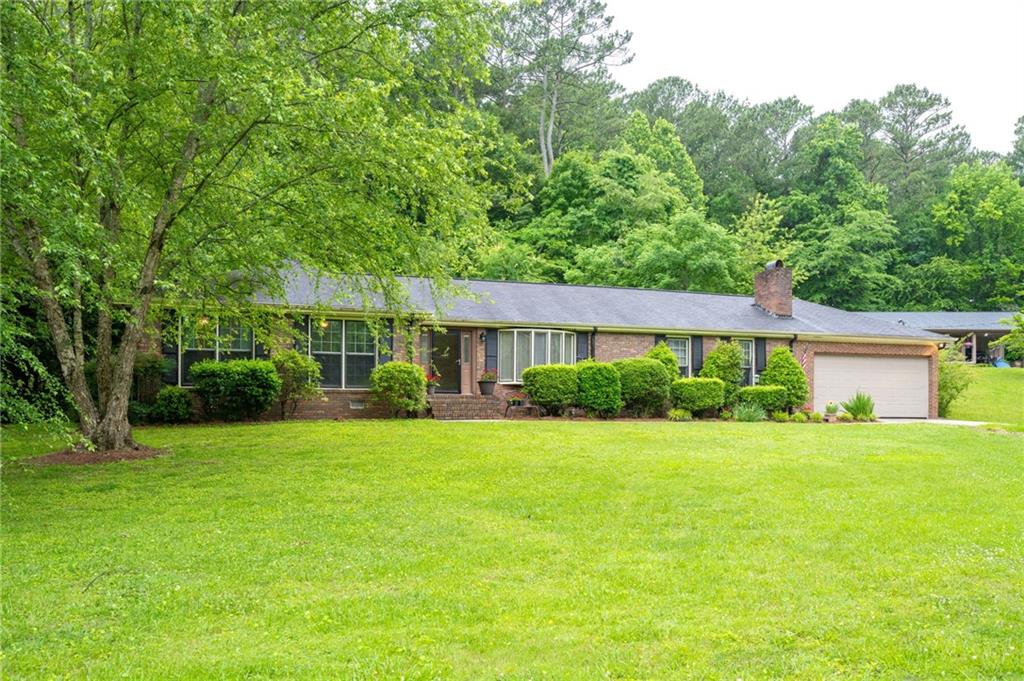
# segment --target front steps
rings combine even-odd
[[[504,399],[494,396],[442,394],[428,395],[428,400],[433,418],[440,420],[464,420],[497,419],[504,418],[506,403]]]

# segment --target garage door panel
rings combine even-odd
[[[839,402],[847,400],[859,391],[872,395],[876,406],[876,413],[879,417],[902,418],[928,418],[928,392],[929,358],[909,357],[882,357],[859,355],[838,355],[816,354],[814,361],[814,407],[816,411],[823,411],[828,400]]]

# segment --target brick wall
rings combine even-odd
[[[860,343],[836,343],[805,341],[798,341],[794,346],[794,355],[804,366],[811,392],[808,406],[813,403],[814,377],[814,358],[817,353],[876,356],[885,357],[927,357],[929,361],[929,418],[938,418],[938,349],[933,345],[891,345]]]
[[[607,333],[597,332],[595,340],[595,357],[598,361],[607,362],[641,356],[655,346],[655,336],[651,334],[637,334]]]

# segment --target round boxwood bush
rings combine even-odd
[[[786,406],[792,408],[800,408],[806,403],[809,396],[809,390],[807,378],[799,363],[787,347],[778,347],[770,354],[765,367],[760,376],[759,386],[774,385],[785,387],[787,394]]]
[[[376,400],[388,406],[394,416],[404,411],[408,414],[415,414],[426,408],[426,376],[422,367],[408,362],[393,361],[377,366],[370,374],[371,392]]]
[[[578,392],[578,380],[576,367],[571,365],[557,364],[533,366],[524,370],[522,377],[523,391],[529,396],[531,403],[544,408],[550,414],[557,415],[576,403]]]
[[[759,406],[768,414],[784,410],[787,403],[787,389],[781,386],[760,386],[744,387],[738,391],[739,402],[745,404],[755,404]]]
[[[703,366],[700,372],[700,377],[707,378],[718,378],[724,382],[724,404],[731,405],[736,403],[737,392],[743,379],[742,358],[742,351],[737,342],[720,342],[705,356]]]
[[[271,407],[276,401],[281,388],[281,380],[273,364],[266,360],[234,360],[223,362],[204,360],[191,366],[191,376],[194,388],[203,403],[204,413],[211,417],[229,420],[254,419]]]
[[[635,416],[641,417],[664,414],[669,395],[671,376],[661,362],[655,359],[643,357],[616,361],[613,365],[619,373],[623,403],[626,411]]]
[[[679,374],[679,370],[678,359],[669,347],[666,342],[662,341],[656,344],[645,356],[651,359],[654,359],[662,363],[668,371],[671,378],[676,378]]]
[[[150,418],[157,422],[170,423],[181,423],[190,419],[192,412],[192,395],[187,389],[175,386],[165,386],[157,394],[155,402],[150,410]]]
[[[685,409],[695,413],[721,407],[724,402],[725,386],[722,380],[715,378],[684,378],[673,381],[671,388],[671,400],[674,407],[678,409]]]
[[[616,416],[623,406],[621,386],[619,373],[612,364],[587,360],[577,364],[578,390],[577,404],[591,414],[606,418]]]

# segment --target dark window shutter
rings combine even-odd
[[[667,340],[667,336],[662,334],[659,334],[654,336],[654,344],[655,346]]]
[[[386,329],[383,337],[379,339],[378,350],[378,364],[383,364],[393,359],[394,343],[394,325],[393,320],[389,319],[386,322]]]
[[[293,328],[295,332],[294,343],[294,349],[303,354],[307,354],[309,350],[308,333],[308,316],[298,316],[293,323]]]
[[[691,336],[691,354],[692,372],[694,376],[698,375],[703,366],[703,336]]]
[[[754,340],[755,358],[755,372],[758,374],[764,370],[766,362],[766,340],[763,338],[757,338]]]
[[[498,367],[498,329],[487,329],[485,343],[485,370],[497,372]]]
[[[590,334],[585,332],[576,332],[576,361],[578,362],[586,360],[590,357]]]

